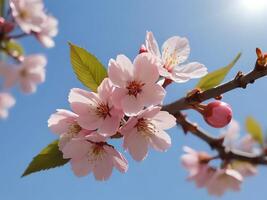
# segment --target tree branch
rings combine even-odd
[[[175,115],[177,122],[182,128],[186,134],[189,132],[206,142],[208,144],[209,144],[212,149],[216,150],[219,154],[220,159],[229,161],[232,160],[236,160],[248,162],[254,164],[258,164],[267,165],[267,157],[264,155],[254,155],[254,154],[241,151],[234,149],[228,150],[227,151],[223,145],[224,138],[222,137],[216,138],[210,135],[193,123],[188,120],[185,115],[178,111]]]
[[[232,90],[238,88],[246,88],[246,86],[250,83],[254,83],[254,81],[258,79],[267,75],[267,68],[259,68],[255,67],[255,69],[244,76],[240,71],[233,80],[223,84],[216,87],[202,92],[196,93],[188,97],[184,97],[170,104],[163,106],[162,110],[167,111],[171,114],[175,115],[177,113],[182,110],[188,109],[192,108],[191,105],[203,102],[204,101],[213,98],[219,97],[219,96]]]

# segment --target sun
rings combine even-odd
[[[267,12],[267,0],[240,0],[241,7],[242,5],[247,11],[254,12],[265,12],[263,11]]]

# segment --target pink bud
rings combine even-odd
[[[142,44],[139,50],[139,54],[145,53],[149,51],[147,50],[144,44]]]
[[[211,126],[217,128],[221,128],[229,124],[232,118],[232,111],[231,107],[227,103],[220,101],[216,101],[209,103],[206,107],[203,115],[206,122]]]
[[[3,17],[0,17],[0,31],[3,33],[7,33],[11,32],[14,28],[15,24],[14,26],[14,23],[6,21]]]

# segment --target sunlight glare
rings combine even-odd
[[[260,12],[267,11],[267,0],[241,0],[240,2],[243,7],[248,11],[253,12],[257,12],[255,13]]]

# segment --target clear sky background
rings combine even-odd
[[[145,37],[146,30],[152,30],[161,45],[168,37],[176,35],[185,36],[189,38],[191,46],[191,53],[190,60],[204,63],[210,71],[227,64],[241,51],[243,54],[239,62],[229,75],[228,80],[239,70],[246,72],[253,68],[255,60],[255,48],[260,47],[267,51],[267,12],[258,11],[254,12],[240,4],[238,0],[105,0],[92,1],[86,0],[59,0],[45,2],[47,9],[59,19],[59,34],[56,38],[56,47],[48,50],[44,49],[36,42],[31,39],[23,40],[27,53],[42,52],[48,56],[47,78],[45,83],[39,87],[36,94],[28,96],[23,95],[19,92],[14,91],[17,101],[16,106],[12,109],[8,120],[0,122],[1,137],[0,144],[1,159],[0,164],[0,199],[9,200],[51,200],[62,199],[66,200],[91,199],[141,200],[150,199],[158,200],[189,199],[207,200],[216,198],[208,196],[206,190],[196,188],[194,184],[186,181],[187,173],[180,163],[180,157],[183,145],[187,145],[200,150],[209,150],[208,146],[191,135],[185,137],[180,129],[175,127],[170,132],[173,144],[171,149],[165,153],[150,151],[148,158],[140,163],[134,162],[126,152],[129,163],[129,171],[125,174],[120,174],[116,170],[107,182],[96,182],[92,175],[82,178],[78,178],[73,175],[69,165],[48,171],[34,174],[24,178],[19,178],[32,158],[44,147],[57,137],[47,129],[47,118],[58,108],[69,108],[67,98],[69,91],[72,87],[83,87],[76,78],[71,68],[69,57],[68,40],[93,52],[106,66],[110,58],[115,58],[117,54],[123,53],[133,59]],[[267,125],[266,89],[267,79],[261,79],[244,91],[240,89],[224,95],[224,101],[232,105],[234,113],[234,118],[243,123],[246,116],[253,115],[261,122],[266,131]],[[229,192],[220,199],[226,200],[234,200],[238,199],[247,200],[253,199],[266,200],[267,168],[261,167],[257,176],[245,179],[241,192],[237,193]],[[166,102],[170,102],[181,97],[197,83],[193,80],[185,84],[177,84],[169,87]],[[192,112],[190,117],[215,135],[219,134],[220,130],[212,129],[208,127],[197,113]]]

